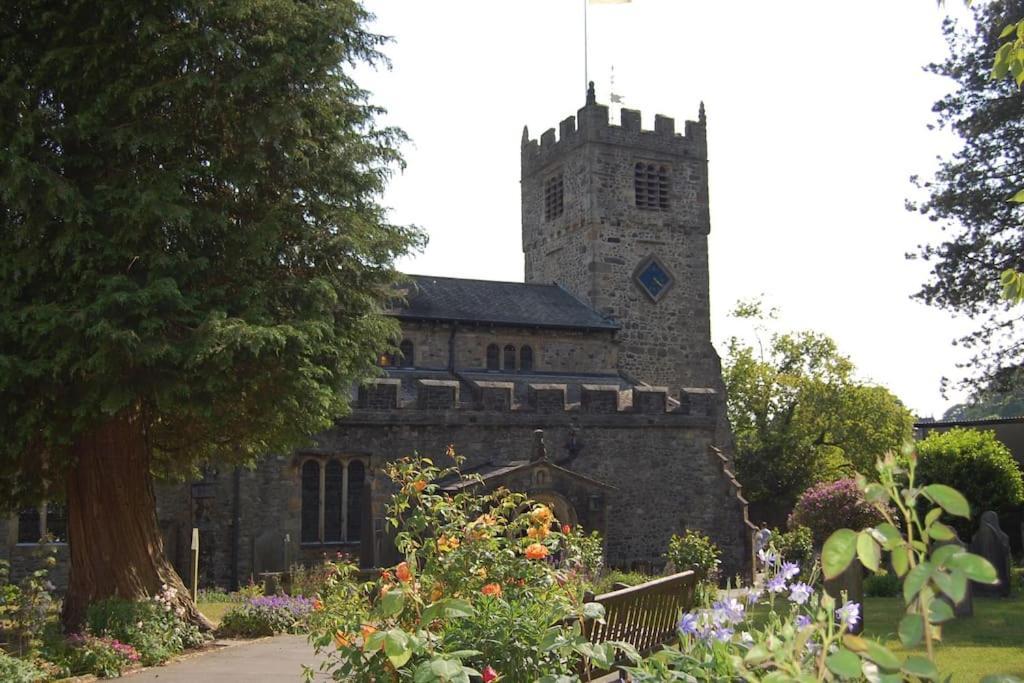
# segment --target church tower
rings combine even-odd
[[[584,108],[560,123],[558,137],[552,128],[533,141],[524,127],[521,155],[522,231],[526,283],[558,283],[604,315],[620,323],[619,368],[632,379],[668,388],[676,395],[681,387],[707,387],[722,391],[720,362],[710,340],[708,250],[707,239],[710,230],[705,116],[702,104],[698,121],[685,121],[683,134],[676,132],[674,119],[656,115],[653,130],[642,130],[640,112],[623,108],[619,125],[610,124],[608,107],[597,103],[591,82]]]

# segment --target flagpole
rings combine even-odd
[[[585,77],[584,81],[585,93],[589,90],[588,64],[588,30],[587,26],[588,6],[588,0],[582,0],[584,9],[584,57]]]

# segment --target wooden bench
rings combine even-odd
[[[588,601],[601,603],[605,609],[605,622],[587,621],[586,635],[592,644],[608,641],[622,641],[630,644],[642,654],[647,654],[676,639],[678,622],[681,612],[688,610],[693,606],[697,577],[695,571],[685,571],[638,585],[595,596]],[[591,679],[608,672],[591,672]]]

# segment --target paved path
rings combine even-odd
[[[220,683],[243,681],[247,683],[297,683],[302,681],[302,665],[306,664],[317,670],[319,662],[305,636],[284,635],[248,642],[226,641],[216,641],[213,646],[214,650],[190,656],[163,666],[154,667],[126,676],[128,683],[158,682],[163,683],[185,683],[213,681]],[[328,681],[330,677],[318,673],[314,681]]]

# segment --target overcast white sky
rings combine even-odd
[[[614,65],[615,89],[628,107],[642,110],[644,128],[652,127],[654,113],[695,120],[701,99],[707,106],[710,166],[712,330],[720,354],[729,335],[746,333],[750,326],[727,317],[737,299],[760,295],[781,310],[781,328],[818,330],[833,336],[863,377],[888,386],[920,415],[940,414],[950,404],[939,395],[940,377],[957,374],[955,363],[965,357],[950,342],[971,325],[908,299],[928,274],[925,265],[904,258],[919,242],[938,239],[939,229],[924,218],[904,211],[904,200],[914,192],[908,176],[932,172],[936,155],[956,148],[952,136],[929,130],[931,104],[951,86],[921,69],[947,52],[939,27],[944,12],[964,13],[958,2],[940,10],[934,0],[784,1],[633,0],[631,4],[590,6],[590,73],[600,102],[609,103],[609,78]],[[426,252],[399,263],[405,272],[518,281],[524,276],[520,237],[519,148],[524,123],[534,138],[583,105],[583,0],[367,0],[366,7],[378,16],[372,29],[395,38],[386,49],[394,70],[360,73],[359,80],[413,140],[404,150],[408,168],[393,180],[385,198],[397,222],[419,224],[431,237]]]

